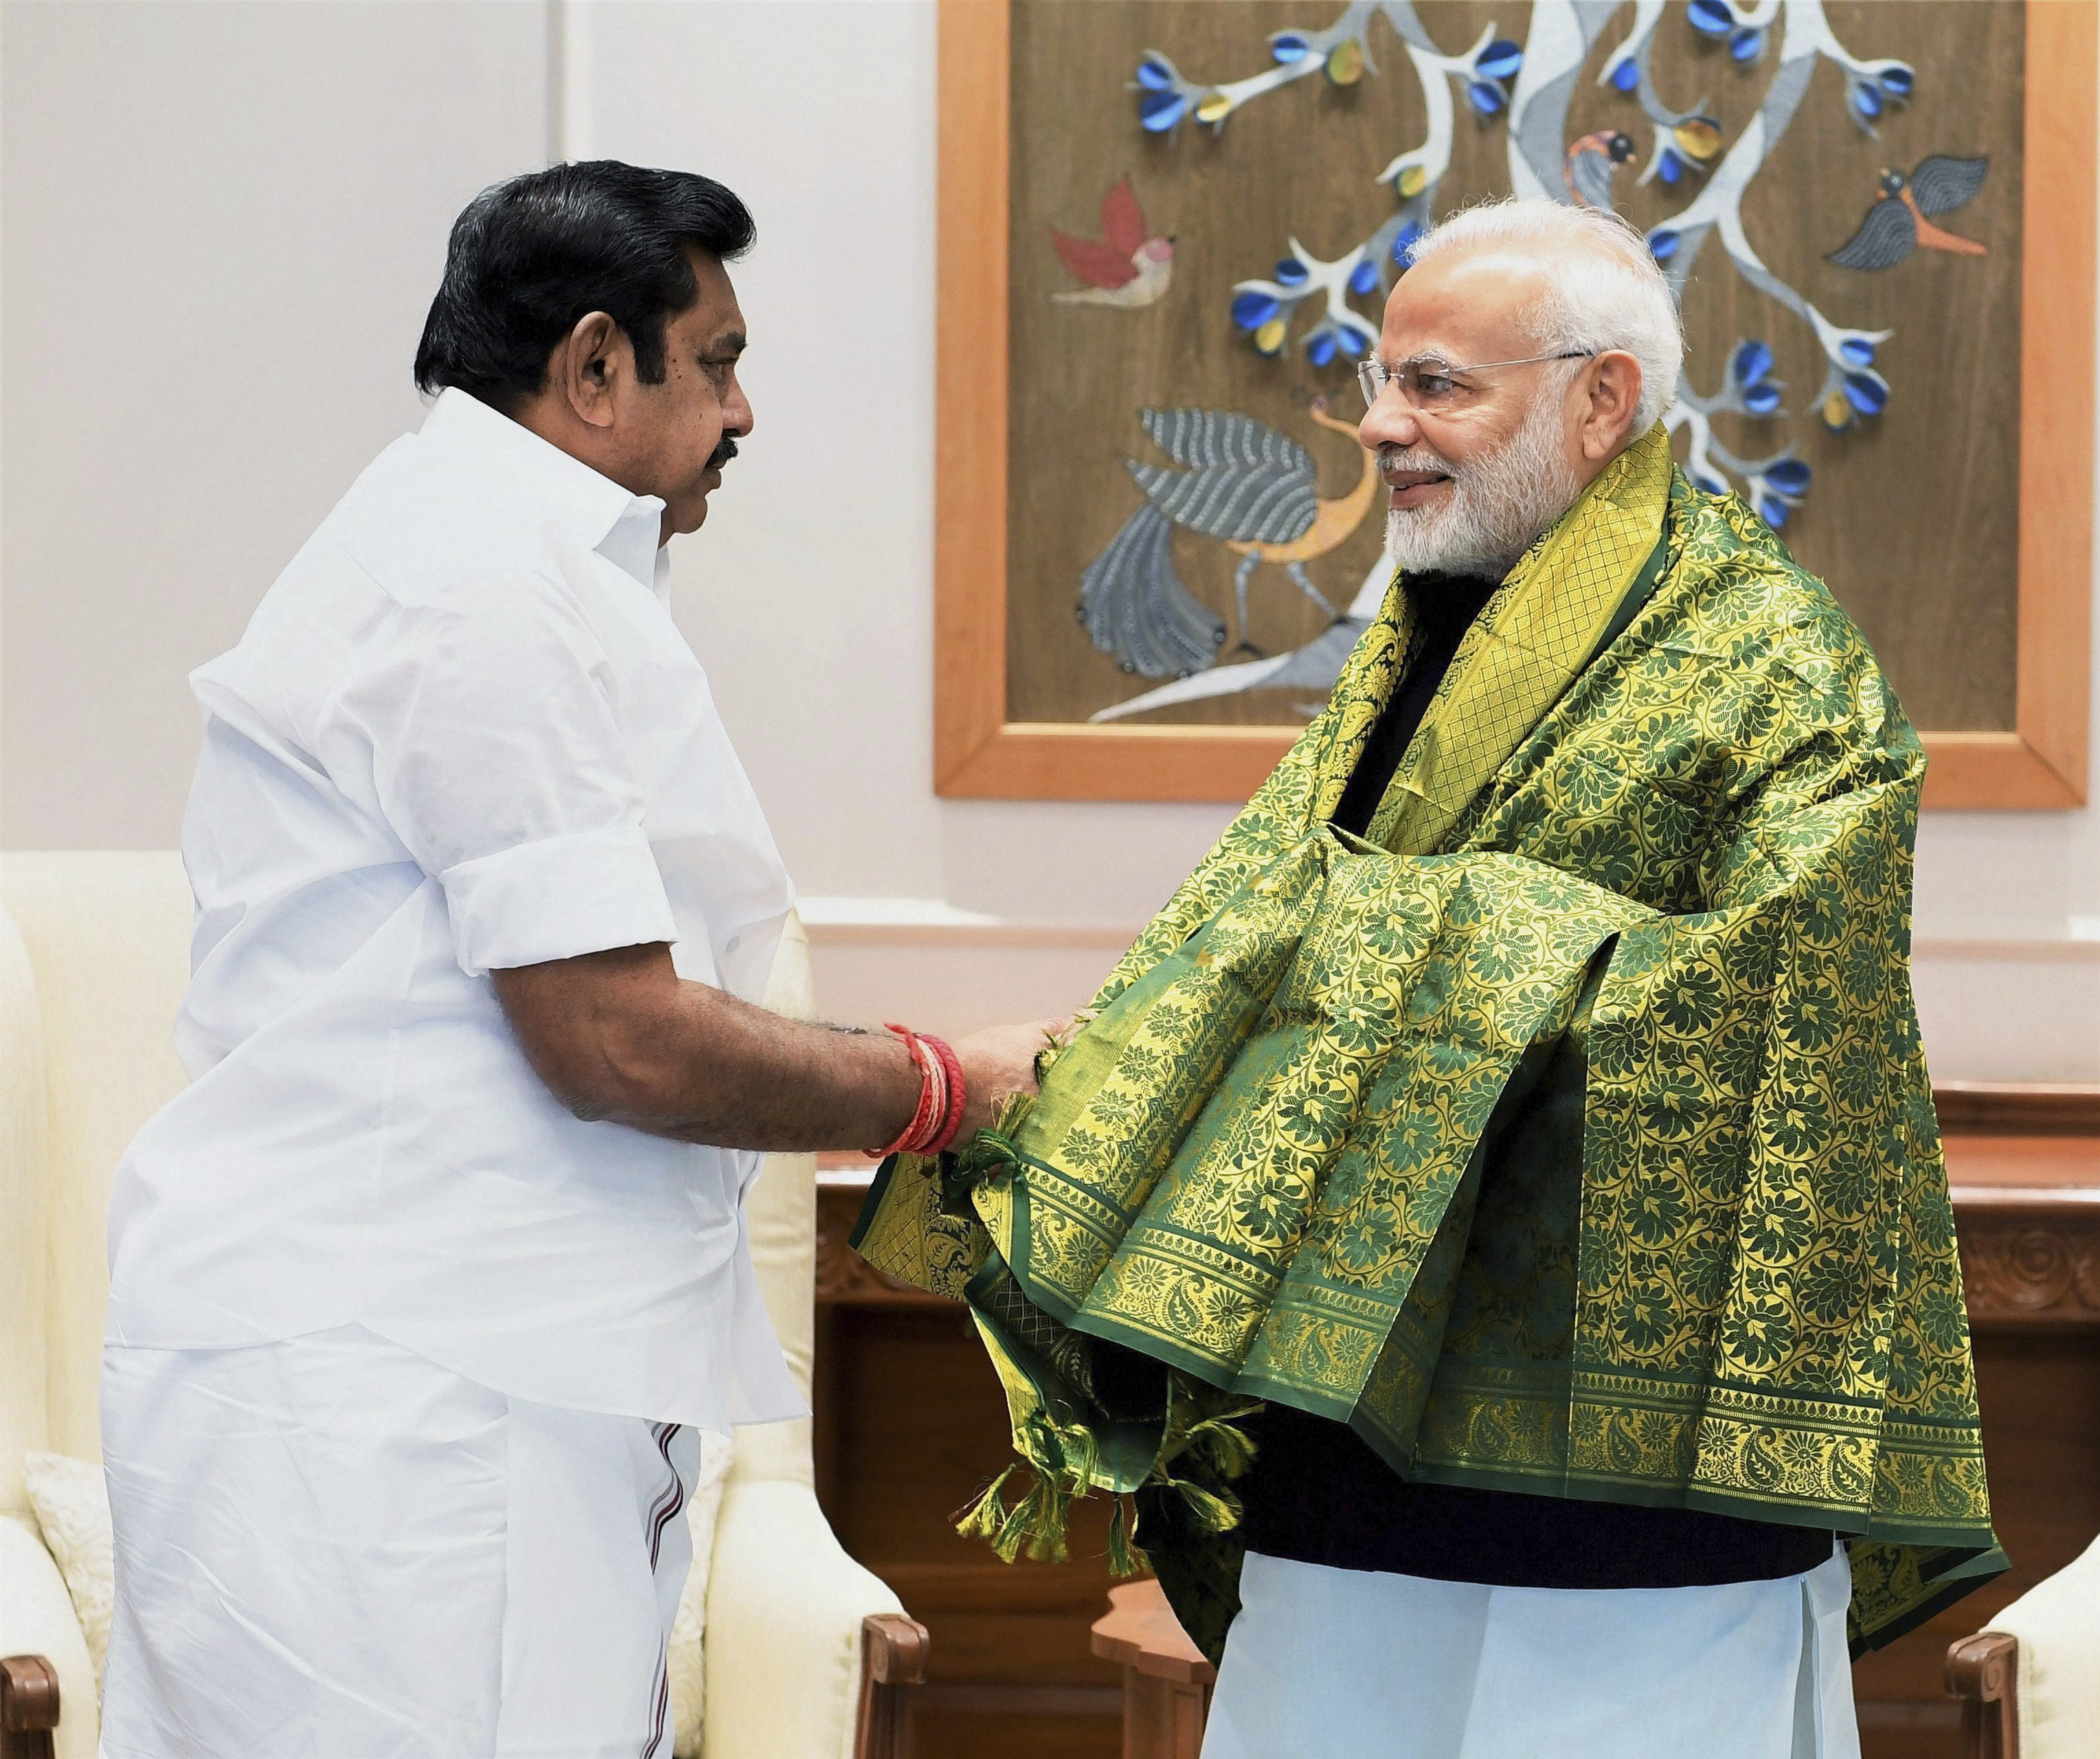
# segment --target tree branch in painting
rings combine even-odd
[[[1422,92],[1425,138],[1394,155],[1373,181],[1390,186],[1396,206],[1362,241],[1326,259],[1292,236],[1271,273],[1233,283],[1229,316],[1257,352],[1274,359],[1296,347],[1313,369],[1344,367],[1376,345],[1376,307],[1407,266],[1413,244],[1436,223],[1436,200],[1450,166],[1459,97],[1484,127],[1506,117],[1508,176],[1513,192],[1612,210],[1615,175],[1641,152],[1631,135],[1612,126],[1570,139],[1568,116],[1577,81],[1626,0],[1534,0],[1524,43],[1501,38],[1492,23],[1466,51],[1448,53],[1434,42],[1410,0],[1353,0],[1325,29],[1285,29],[1268,39],[1272,66],[1235,81],[1209,82],[1184,74],[1166,52],[1149,51],[1136,70],[1139,122],[1149,132],[1173,135],[1185,121],[1220,134],[1237,111],[1318,73],[1343,87],[1379,72],[1367,37],[1381,16],[1403,46]],[[1705,94],[1688,108],[1670,104],[1657,86],[1652,53],[1670,7],[1665,0],[1632,0],[1630,29],[1605,58],[1597,81],[1637,104],[1649,140],[1638,183],[1686,189],[1687,206],[1645,235],[1650,250],[1679,298],[1708,239],[1717,236],[1735,275],[1807,326],[1825,365],[1811,407],[1828,430],[1841,433],[1883,412],[1891,389],[1873,361],[1890,333],[1835,322],[1766,265],[1748,239],[1742,199],[1787,133],[1821,61],[1843,70],[1847,115],[1868,136],[1889,105],[1909,101],[1915,77],[1905,61],[1859,57],[1838,40],[1818,0],[1688,0],[1681,14],[1692,32],[1722,45],[1738,69],[1771,68],[1761,104],[1727,151]],[[1788,422],[1770,344],[1755,336],[1736,340],[1715,390],[1704,393],[1683,374],[1665,423],[1685,435],[1687,472],[1711,493],[1739,489],[1771,525],[1783,525],[1811,488],[1811,469],[1785,440],[1754,457],[1736,453],[1715,432],[1715,417]],[[1833,260],[1873,269],[1901,259],[1912,241],[1970,249],[1961,238],[1918,233],[1924,215],[1965,201],[1982,179],[1983,161],[1927,160],[1943,189],[1922,209],[1904,177],[1885,178],[1882,192],[1907,211],[1869,215],[1858,237]],[[1324,635],[1293,656],[1210,669],[1105,711],[1118,716],[1196,697],[1286,682],[1301,688],[1324,687],[1343,648]],[[1150,673],[1201,671],[1224,633],[1207,622],[1186,643],[1105,643],[1128,668]],[[1337,629],[1368,611],[1369,581]],[[1094,603],[1102,603],[1102,583],[1089,571]]]

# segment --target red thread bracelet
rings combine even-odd
[[[919,1101],[909,1125],[895,1141],[881,1150],[863,1151],[869,1159],[881,1160],[898,1152],[936,1156],[949,1148],[959,1134],[967,1098],[967,1088],[959,1058],[946,1041],[890,1022],[885,1028],[903,1041],[920,1071],[922,1085]]]
[[[948,1150],[959,1134],[966,1103],[967,1087],[959,1059],[952,1048],[943,1040],[927,1035],[923,1040],[938,1058],[945,1075],[945,1112],[925,1152],[937,1154]]]
[[[901,1151],[919,1151],[917,1145],[924,1136],[942,1124],[945,1110],[942,1066],[938,1057],[921,1045],[917,1036],[906,1028],[892,1024],[887,1028],[902,1040],[920,1074],[921,1087],[919,1099],[910,1122],[897,1139],[883,1149],[863,1151],[867,1157],[880,1160]]]

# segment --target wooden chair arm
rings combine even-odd
[[[1110,1589],[1110,1610],[1091,1627],[1093,1654],[1122,1665],[1124,1671],[1123,1759],[1198,1759],[1216,1670],[1184,1632],[1156,1580],[1141,1580]]]
[[[1961,1703],[1963,1725],[1962,1759],[2019,1759],[2018,1704],[2018,1639],[2010,1634],[1987,1631],[1957,1640],[1948,1648],[1945,1663],[1947,1691]]]
[[[0,1659],[0,1759],[52,1759],[52,1732],[59,1723],[60,1698],[56,1668],[42,1655],[26,1655]]]
[[[930,1651],[930,1636],[925,1626],[902,1614],[869,1615],[862,1623],[862,1675],[856,1732],[855,1759],[911,1759],[912,1697],[907,1688],[924,1683]]]
[[[1110,1611],[1092,1625],[1092,1653],[1147,1677],[1207,1689],[1215,1683],[1215,1669],[1185,1634],[1155,1579],[1145,1579],[1112,1587],[1109,1591]]]

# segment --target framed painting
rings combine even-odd
[[[1670,422],[1679,462],[1705,485],[1741,494],[1832,588],[1867,633],[1931,754],[1925,800],[1935,807],[2065,807],[2085,798],[2093,573],[2096,8],[2089,0],[1914,0],[1903,7],[1820,0],[944,0],[940,16],[936,789],[951,797],[1242,800],[1317,708],[1385,586],[1380,488],[1356,436],[1356,373],[1414,237],[1460,206],[1512,191],[1614,208],[1641,231],[1679,295],[1689,347]]]

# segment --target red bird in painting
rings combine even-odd
[[[1065,268],[1088,285],[1083,289],[1052,294],[1052,298],[1060,303],[1083,303],[1131,309],[1151,305],[1165,294],[1171,282],[1174,245],[1171,237],[1148,235],[1145,217],[1126,175],[1104,197],[1100,210],[1101,239],[1082,239],[1052,228],[1052,241]]]

